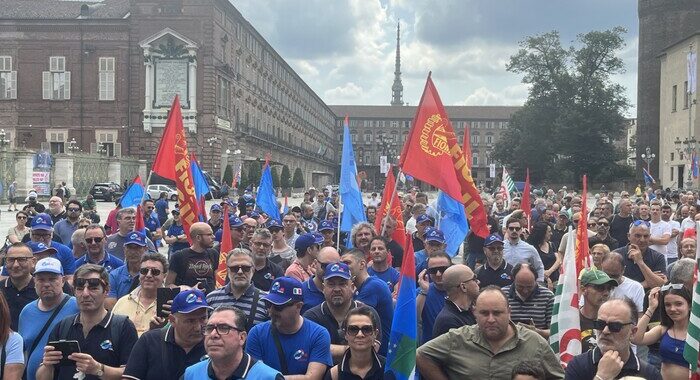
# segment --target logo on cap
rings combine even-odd
[[[302,295],[302,289],[300,288],[293,288],[293,295]]]
[[[186,299],[186,303],[192,303],[196,302],[197,298],[197,296],[193,293],[191,294],[189,294]]]
[[[272,292],[276,292],[282,294],[284,293],[284,288],[280,286],[280,283],[278,282],[273,284],[270,290]]]
[[[338,264],[334,264],[330,267],[330,271],[336,271],[340,270],[340,266]]]
[[[35,222],[35,223],[39,224],[37,223],[44,223],[44,222],[43,218],[39,217],[36,217]]]

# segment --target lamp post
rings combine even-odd
[[[72,154],[79,150],[79,148],[75,138],[72,138],[68,143],[68,151]]]
[[[215,136],[208,138],[206,141],[210,147],[210,152],[212,149],[214,144],[220,140],[218,136]],[[212,153],[211,164],[211,173],[209,174],[213,175],[214,171],[214,156]]]
[[[698,142],[694,136],[690,136],[681,141],[678,136],[674,142],[676,151],[681,155],[681,152],[685,154],[688,160],[688,175],[686,179],[686,189],[692,187],[692,166],[693,153],[696,152],[697,142]]]
[[[655,159],[656,155],[653,153],[651,153],[651,149],[648,145],[645,149],[645,153],[641,153],[642,160],[646,162],[647,170],[648,171],[650,175],[650,163]]]
[[[2,148],[4,150],[6,146],[10,144],[11,141],[8,139],[6,139],[7,134],[5,130],[4,129],[0,129],[0,148]]]

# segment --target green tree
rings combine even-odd
[[[302,171],[300,168],[296,168],[294,172],[292,183],[292,187],[297,188],[305,188],[305,185]]]
[[[274,165],[271,169],[271,175],[274,189],[280,187],[280,178],[278,170],[279,169],[275,166]]]
[[[261,162],[257,161],[253,161],[250,163],[247,180],[249,185],[252,184],[256,188],[259,184],[261,176],[262,165]]]
[[[232,183],[233,179],[233,170],[231,165],[227,165],[224,172],[223,178],[223,182],[229,185]]]
[[[287,165],[283,165],[281,173],[280,182],[280,186],[284,189],[291,187],[291,173],[289,168]]]
[[[529,37],[520,43],[521,47],[518,53],[512,56],[506,68],[513,73],[524,74],[522,81],[530,86],[529,95],[525,105],[512,116],[508,129],[495,146],[493,158],[508,167],[515,176],[525,178],[525,168],[530,168],[531,181],[536,182],[548,179],[559,180],[566,174],[573,183],[578,183],[582,174],[587,173],[593,181],[620,171],[616,162],[625,154],[612,143],[624,135],[624,112],[629,106],[622,86],[612,82],[611,75],[624,73],[624,64],[617,54],[624,45],[623,34],[627,31],[620,27],[604,31],[594,31],[578,36],[576,46],[564,48],[556,31],[537,36]]]

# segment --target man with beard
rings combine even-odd
[[[207,302],[212,308],[216,309],[221,306],[235,307],[241,310],[246,316],[246,323],[240,328],[245,328],[245,331],[249,332],[253,326],[269,320],[266,305],[262,299],[264,293],[252,284],[252,280],[254,268],[252,255],[250,251],[242,248],[235,248],[227,254],[226,261],[228,277],[231,281],[222,288],[215,290],[207,295]]]
[[[317,258],[313,263],[314,271],[314,275],[302,284],[304,305],[302,308],[302,314],[313,307],[320,304],[324,301],[325,297],[322,291],[323,287],[323,279],[326,267],[330,264],[340,262],[340,256],[337,250],[332,247],[323,247],[319,252]]]
[[[387,242],[385,238],[380,236],[375,236],[370,243],[370,260],[372,261],[372,265],[366,269],[370,276],[378,277],[388,285],[391,293],[393,293],[395,286],[398,282],[400,277],[400,272],[395,268],[388,265],[388,257]]]
[[[298,280],[287,277],[282,277],[274,280],[269,293],[262,298],[268,303],[268,310],[271,320],[253,327],[248,337],[245,351],[252,357],[265,363],[286,375],[304,375],[306,379],[320,380],[329,366],[333,363],[330,351],[330,337],[325,328],[301,316],[300,311],[303,304],[302,284]]]
[[[541,335],[545,338],[549,338],[551,317],[554,300],[554,294],[547,288],[537,284],[535,280],[537,275],[531,265],[520,263],[514,266],[512,274],[514,280],[513,284],[502,289],[507,296],[511,312],[511,318],[513,322],[520,323]]]
[[[301,214],[301,218],[299,219],[299,223],[303,230],[307,233],[315,232],[318,227],[318,219],[314,215],[314,210],[312,205],[308,203],[302,203],[300,207],[302,212]]]
[[[369,257],[369,245],[371,240],[376,234],[372,225],[366,222],[361,222],[354,225],[351,230],[351,240],[353,248],[359,249],[363,252],[368,259]]]
[[[63,206],[63,198],[56,196],[52,196],[49,201],[48,213],[51,217],[52,221],[54,225],[66,217],[66,213]]]
[[[166,286],[175,287],[181,285],[186,285],[192,287],[198,286],[206,292],[214,291],[215,285],[214,277],[216,269],[218,265],[218,252],[213,248],[214,238],[212,228],[207,223],[201,222],[196,222],[190,228],[190,233],[192,244],[189,248],[184,249],[174,253],[170,259],[170,269],[165,282]]]
[[[263,291],[269,291],[273,281],[277,278],[284,276],[284,272],[278,265],[271,262],[269,258],[272,247],[272,236],[268,229],[261,228],[255,231],[251,239],[251,249],[253,257],[254,269],[252,280],[255,287]]]
[[[513,267],[505,261],[503,255],[504,245],[502,237],[499,234],[495,233],[488,236],[484,241],[484,251],[486,258],[486,263],[475,271],[481,288],[494,285],[500,288],[507,286],[513,283],[512,274]]]
[[[472,325],[476,323],[472,308],[472,305],[479,293],[479,281],[468,266],[461,264],[457,264],[446,269],[443,275],[443,286],[447,295],[444,306],[436,318],[433,327],[433,338],[437,337],[447,332],[451,329],[461,327],[467,325]]]
[[[107,237],[106,250],[111,254],[122,260],[125,258],[124,245],[126,241],[126,237],[134,230],[136,217],[136,212],[134,208],[121,208],[116,213],[117,230]],[[153,242],[146,236],[146,244],[148,252],[154,253],[158,253]]]
[[[254,233],[258,229],[259,225],[256,218],[248,216],[246,217],[242,217],[244,232],[240,246],[249,250],[253,250],[251,243]]]
[[[548,379],[564,379],[564,374],[558,358],[552,351],[547,341],[536,333],[522,326],[516,325],[510,321],[510,311],[506,297],[497,287],[488,287],[481,292],[475,302],[475,315],[477,324],[453,329],[418,348],[416,359],[416,370],[427,378],[435,380],[452,379],[509,379],[513,368],[524,358],[539,358]]]
[[[609,220],[604,217],[599,217],[596,223],[596,235],[588,239],[589,248],[597,244],[604,244],[611,250],[616,250],[620,243],[609,234],[610,225]]]

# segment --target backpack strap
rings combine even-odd
[[[280,361],[281,371],[284,374],[288,374],[288,366],[286,361],[286,357],[281,343],[277,329],[273,326],[271,326],[271,332],[276,348],[278,356],[278,360]]]
[[[109,328],[110,330],[110,337],[112,341],[113,346],[115,350],[120,349],[119,342],[125,325],[128,318],[127,316],[118,314],[112,314],[112,319],[111,319]]]
[[[255,288],[254,287],[254,292],[251,307],[250,312],[247,319],[247,324],[246,328],[248,332],[251,330],[254,325],[255,315],[257,311],[258,307],[258,303],[260,298],[261,291],[259,289]]]
[[[7,342],[5,342],[0,353],[0,378],[4,378],[4,369],[6,361],[7,352]],[[9,336],[8,339],[9,341]]]

